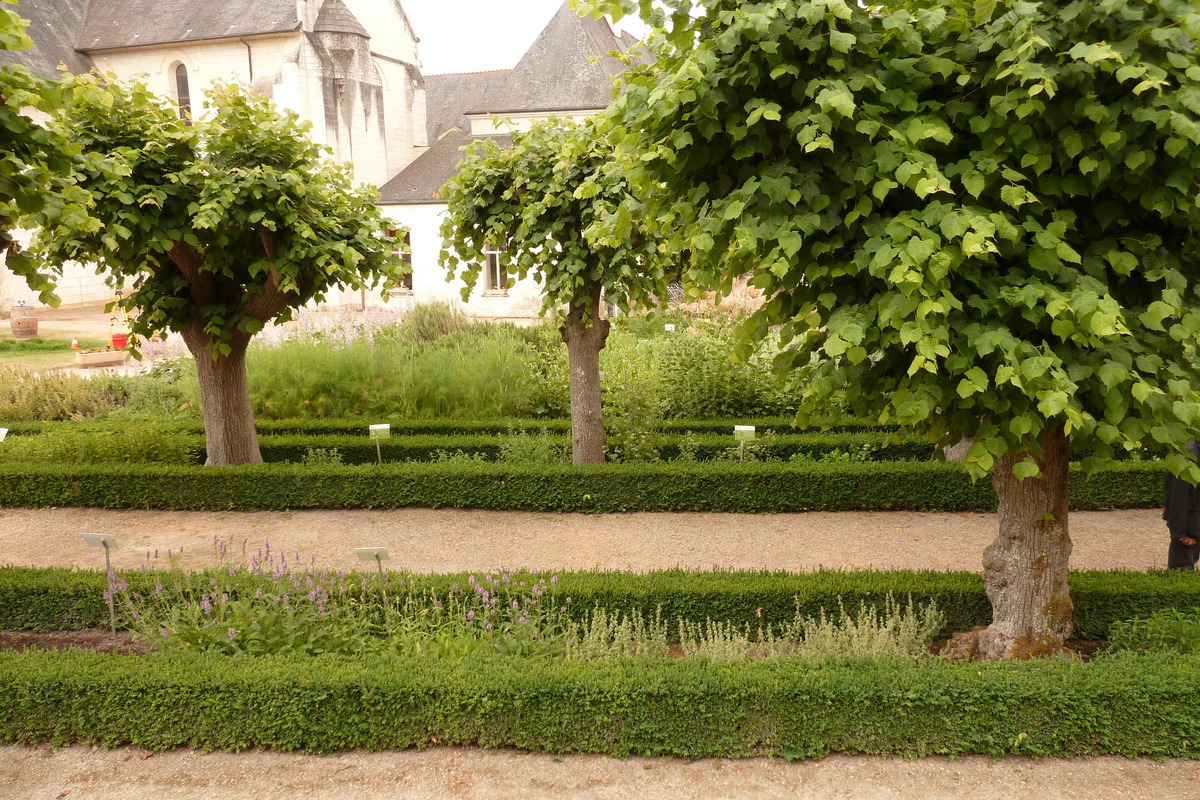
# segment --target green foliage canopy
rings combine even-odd
[[[914,2],[869,9],[841,0],[600,1],[594,7],[619,14],[636,9],[659,27],[649,41],[657,62],[636,76],[608,114],[621,128],[629,182],[636,187],[668,187],[665,195],[648,194],[648,216],[672,230],[671,249],[691,252],[690,282],[723,287],[748,270],[767,299],[746,330],[755,339],[777,323],[787,344],[780,366],[813,371],[804,405],[849,385],[858,414],[906,426],[949,443],[965,435],[977,437],[966,460],[975,475],[984,475],[1005,452],[1039,454],[1042,430],[1065,429],[1075,446],[1094,451],[1084,468],[1094,469],[1121,449],[1166,444],[1170,470],[1200,479],[1181,447],[1200,432],[1200,375],[1191,364],[1200,323],[1197,289],[1200,248],[1200,12],[1184,0]],[[1019,478],[1039,474],[1028,458],[1013,468]]]
[[[213,355],[228,355],[233,341],[243,344],[269,320],[288,320],[296,308],[320,298],[334,284],[355,288],[394,282],[404,268],[393,252],[398,240],[387,235],[371,187],[354,188],[348,169],[331,162],[292,113],[275,111],[269,100],[233,85],[213,87],[202,119],[182,119],[174,107],[151,93],[144,85],[91,75],[63,79],[71,101],[52,126],[86,153],[71,178],[89,195],[87,207],[47,207],[29,218],[41,227],[35,244],[58,272],[67,260],[98,263],[114,284],[133,283],[127,302],[142,311],[132,325],[136,334],[198,326]]]
[[[11,234],[19,215],[41,209],[48,203],[62,203],[64,197],[49,190],[65,188],[59,175],[70,170],[70,158],[65,142],[25,113],[26,108],[49,113],[59,100],[60,94],[55,84],[37,76],[21,65],[0,68],[0,255],[6,255],[6,266],[24,274],[33,270],[33,258],[17,246]],[[28,49],[32,43],[25,34],[25,23],[11,7],[12,0],[0,1],[0,50],[10,51]],[[31,286],[39,290],[46,290],[48,285],[34,281]],[[43,296],[43,301],[51,299],[47,291]]]
[[[640,224],[641,204],[630,192],[623,173],[612,168],[611,151],[590,120],[578,125],[553,120],[513,136],[508,148],[489,138],[471,144],[457,174],[441,189],[450,209],[441,230],[445,242],[439,261],[465,282],[464,300],[470,296],[488,252],[496,251],[502,266],[522,279],[532,275],[541,287],[545,312],[567,306],[579,308],[587,319],[590,298],[598,285],[605,299],[623,309],[666,295],[666,281],[659,257],[658,240],[647,235]]]

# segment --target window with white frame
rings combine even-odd
[[[507,295],[508,281],[507,272],[501,262],[500,251],[489,245],[484,252],[485,257],[483,294],[502,295]]]
[[[400,238],[401,246],[393,249],[393,253],[399,260],[405,264],[406,273],[399,279],[394,287],[394,291],[398,293],[413,293],[413,287],[411,232],[406,232]],[[397,231],[393,229],[388,229],[385,234],[390,238],[397,237]]]

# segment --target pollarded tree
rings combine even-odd
[[[829,392],[846,387],[860,415],[899,425],[945,444],[974,437],[966,462],[973,476],[991,475],[1000,499],[998,539],[984,552],[984,575],[995,618],[977,642],[982,655],[997,657],[1052,651],[1069,633],[1067,481],[1071,447],[1092,452],[1082,465],[1089,472],[1127,451],[1166,449],[1168,469],[1195,482],[1200,476],[1183,445],[1200,431],[1200,375],[1190,362],[1200,325],[1200,65],[1197,61],[1200,13],[1186,0],[908,2],[869,9],[841,0],[668,0],[665,15],[641,0],[641,12],[656,23],[654,68],[638,74],[609,114],[623,125],[631,182],[669,190],[649,218],[673,217],[674,248],[692,250],[692,282],[719,286],[748,269],[767,300],[747,329],[751,339],[780,324],[786,348],[780,366],[813,372],[803,404],[813,410]]]
[[[602,416],[599,359],[610,325],[601,316],[601,299],[623,308],[651,304],[668,295],[657,240],[646,235],[637,222],[640,203],[629,193],[623,175],[611,168],[611,150],[590,121],[578,126],[552,121],[513,135],[510,148],[489,139],[470,145],[458,172],[441,191],[449,207],[441,231],[445,241],[440,260],[453,277],[456,273],[466,282],[462,297],[468,298],[488,257],[498,259],[499,267],[521,279],[532,275],[543,291],[543,313],[561,314],[561,332],[568,349],[573,461],[580,464],[604,462],[605,433]]]
[[[71,165],[66,142],[22,112],[31,107],[43,112],[50,112],[60,96],[56,84],[36,76],[20,64],[0,68],[0,256],[5,256],[8,268],[23,274],[31,272],[34,267],[31,255],[19,247],[13,238],[12,232],[20,215],[40,209],[48,202],[70,202],[70,193],[62,194],[66,183],[58,176],[70,171]],[[10,8],[0,6],[0,50],[22,50],[31,47],[23,20]],[[34,279],[30,287],[44,292],[43,300],[51,300],[47,285]],[[8,5],[12,0],[0,0]]]
[[[245,367],[246,347],[267,322],[288,320],[296,310],[336,285],[358,288],[396,280],[404,267],[392,252],[397,240],[388,238],[371,187],[353,188],[347,169],[329,162],[293,114],[277,112],[267,99],[234,86],[217,86],[209,92],[205,117],[189,120],[139,84],[126,84],[92,75],[64,79],[71,100],[52,126],[85,152],[72,178],[91,198],[87,213],[49,207],[29,217],[40,229],[34,246],[59,268],[67,260],[98,263],[115,285],[133,283],[126,302],[139,310],[132,332],[144,336],[165,329],[179,332],[197,364],[209,464],[261,463]]]

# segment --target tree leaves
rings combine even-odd
[[[218,85],[209,91],[206,112],[193,121],[180,119],[172,105],[154,96],[144,85],[92,75],[64,77],[59,89],[68,100],[49,130],[84,152],[70,170],[62,198],[77,198],[30,213],[26,221],[40,229],[35,244],[55,273],[70,259],[103,263],[111,283],[136,286],[125,300],[140,310],[132,331],[141,335],[199,325],[214,352],[226,354],[233,339],[248,340],[267,320],[288,318],[292,312],[337,285],[356,288],[396,281],[403,266],[392,250],[400,245],[394,236],[385,236],[373,188],[353,188],[347,169],[329,162],[294,114],[279,114],[267,99],[235,86]]]
[[[46,113],[52,112],[62,101],[61,93],[55,83],[38,77],[20,64],[0,68],[0,258],[6,257],[6,268],[25,279],[29,287],[39,292],[39,300],[45,304],[58,305],[58,299],[36,253],[21,249],[11,234],[22,216],[38,212],[48,207],[58,208],[87,217],[82,205],[84,198],[77,192],[70,192],[61,174],[69,171],[74,154],[68,142],[34,121],[24,112],[31,108]],[[25,33],[23,20],[9,7],[11,0],[0,1],[0,50],[22,50],[32,45]]]
[[[646,196],[648,219],[662,223],[672,248],[691,253],[691,274],[718,287],[749,271],[767,300],[746,331],[753,336],[775,327],[793,344],[780,360],[813,376],[802,417],[824,403],[823,390],[852,386],[854,412],[908,425],[935,438],[985,437],[989,445],[967,462],[978,476],[1006,452],[1025,453],[1047,425],[1063,425],[1076,446],[1107,454],[1142,447],[1151,434],[1177,448],[1195,434],[1200,373],[1191,367],[1200,293],[1200,97],[1194,12],[1187,4],[1128,0],[1070,4],[924,3],[869,9],[845,3],[763,0],[707,5],[679,1],[670,28],[650,35],[657,63],[635,75],[609,112],[629,182]],[[761,180],[786,173],[797,198]]]
[[[439,260],[450,271],[448,278],[464,280],[463,299],[471,295],[488,254],[495,252],[502,265],[518,278],[532,277],[542,285],[543,313],[580,306],[598,284],[606,300],[626,309],[634,304],[650,305],[668,294],[659,238],[646,230],[643,201],[630,193],[624,172],[602,132],[592,121],[578,126],[552,120],[514,137],[508,149],[489,139],[472,144],[458,172],[442,190],[449,209],[441,229],[444,241]],[[752,116],[778,120],[777,104],[761,103],[748,107]],[[722,219],[734,220],[742,217],[745,201],[732,200],[723,204]],[[675,147],[690,146],[692,137],[676,130],[670,138]],[[699,232],[692,247],[714,247],[715,241]],[[777,177],[771,185],[779,198],[788,188]]]

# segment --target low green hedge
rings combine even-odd
[[[428,419],[376,418],[338,418],[334,419],[315,419],[255,420],[259,435],[366,436],[368,425],[378,423],[390,423],[392,436],[424,435],[435,436],[491,436],[525,431],[534,433],[546,431],[552,434],[570,435],[570,419],[546,419],[508,418],[485,420],[444,418]],[[777,418],[698,420],[667,420],[656,423],[654,430],[666,434],[725,434],[732,437],[733,425],[755,425],[758,433],[792,434],[798,432],[791,418]],[[18,422],[6,423],[11,435],[17,436],[59,431],[83,430],[98,431],[124,428],[133,423],[129,420],[84,419],[66,422]],[[155,419],[154,424],[175,429],[181,433],[203,434],[203,422],[197,417]],[[849,423],[831,428],[829,432],[868,432],[889,431],[895,429],[864,423]]]
[[[544,431],[531,429],[470,433],[432,433],[402,432],[379,442],[379,450],[364,428],[352,431],[328,432],[317,428],[299,432],[261,430],[259,442],[264,462],[301,462],[310,449],[337,450],[346,464],[375,463],[381,455],[385,462],[437,460],[447,454],[463,454],[497,460],[507,438],[517,434],[548,434],[547,442],[570,454],[570,429],[557,426]],[[154,428],[148,436],[135,435],[137,429],[107,425],[27,431],[12,437],[0,451],[0,462],[115,462],[204,463],[205,447],[203,432],[169,425]],[[866,460],[929,460],[935,448],[924,440],[889,444],[886,432],[808,432],[763,435],[749,445],[749,460],[786,460],[798,455],[818,459],[835,452],[854,454]],[[737,444],[728,430],[720,433],[662,432],[652,435],[649,441],[656,449],[661,460],[676,460],[687,450],[695,460],[733,459]]]
[[[1177,656],[1108,657],[1088,662],[973,663],[869,661],[808,664],[785,661],[717,662],[696,658],[673,661],[639,659],[592,662],[473,657],[462,661],[400,656],[353,659],[234,659],[188,654],[142,658],[80,653],[0,653],[0,744],[131,745],[156,750],[184,747],[238,751],[253,747],[318,752],[395,749],[439,745],[478,745],[560,753],[585,752],[624,756],[819,758],[829,753],[918,756],[1018,753],[1046,757],[1077,757],[1110,754],[1179,758],[1200,757],[1200,715],[1195,712],[1200,658]]]
[[[934,600],[946,618],[941,637],[991,623],[991,611],[980,574],[961,572],[874,571],[794,573],[757,571],[703,571],[669,570],[646,573],[600,572],[559,572],[554,590],[556,597],[571,597],[570,615],[580,618],[596,606],[625,613],[636,612],[652,617],[660,608],[666,619],[719,620],[752,625],[788,622],[797,609],[808,618],[838,608],[839,599],[853,613],[863,604],[880,607],[888,595],[903,601],[911,597],[919,606]],[[108,614],[102,595],[107,583],[102,571],[0,567],[0,629],[67,630],[108,626]],[[1174,571],[1148,573],[1088,571],[1070,573],[1076,638],[1105,639],[1112,623],[1164,609],[1200,607],[1200,576]],[[445,598],[453,585],[468,586],[469,573],[417,576],[394,572],[389,577],[388,596],[401,599],[408,592],[430,591]],[[161,573],[122,572],[130,591],[149,595]],[[377,580],[372,573],[350,573],[351,589],[374,603]],[[236,591],[252,595],[259,584],[252,575],[238,574]],[[198,588],[209,585],[207,572],[177,577]]]
[[[376,463],[380,455],[385,462],[410,461],[432,461],[444,454],[481,455],[490,460],[496,460],[500,454],[503,437],[509,435],[404,435],[381,440],[377,451],[375,442],[364,436],[296,435],[260,435],[260,449],[265,462],[301,462],[309,449],[337,449],[346,464]],[[888,434],[879,432],[839,433],[810,433],[761,436],[750,445],[751,459],[786,460],[798,455],[818,459],[833,452],[852,453],[866,452],[870,460],[929,460],[935,450],[929,442],[918,441],[888,444]],[[685,448],[690,450],[694,459],[704,461],[731,457],[737,445],[730,434],[656,434],[650,440],[662,460],[677,460]],[[565,434],[556,432],[547,439],[565,454],[570,454],[570,431]],[[203,439],[197,438],[198,448],[203,452]]]
[[[870,510],[995,510],[997,500],[989,481],[972,482],[961,465],[942,462],[810,463],[677,463],[531,466],[487,463],[406,464],[312,467],[276,464],[235,467],[187,467],[140,464],[88,464],[72,465],[0,464],[0,507],[89,507],[251,511],[311,508],[358,508],[453,507],[507,510],[598,512],[661,511],[779,512]],[[1161,503],[1161,466],[1155,462],[1129,462],[1089,477],[1074,469],[1071,475],[1071,508],[1082,510],[1155,507]]]

